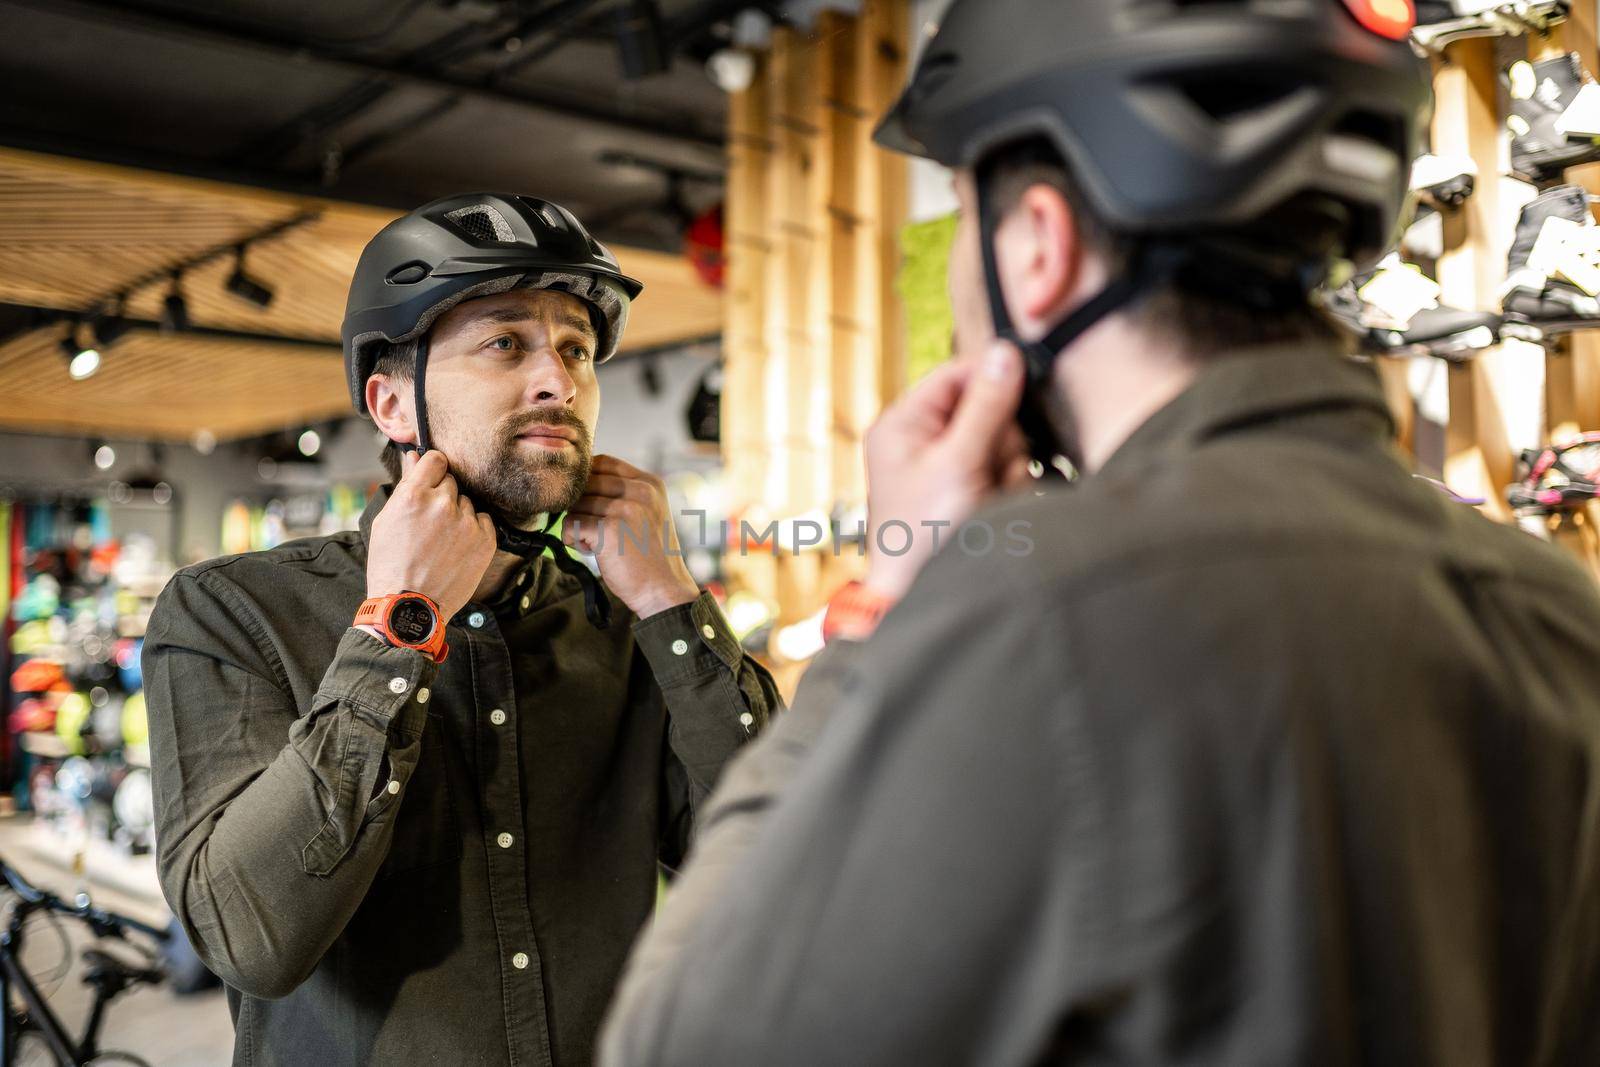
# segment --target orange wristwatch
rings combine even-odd
[[[893,607],[896,600],[868,588],[858,581],[851,581],[839,590],[830,600],[822,626],[824,641],[831,641],[836,638],[861,641],[870,636],[884,615]]]
[[[366,599],[357,611],[353,624],[371,626],[391,645],[418,650],[428,655],[441,665],[449,655],[445,639],[445,624],[438,606],[432,599],[418,592],[404,591],[400,593]]]

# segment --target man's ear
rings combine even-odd
[[[1021,260],[1014,266],[1012,296],[1019,317],[1034,322],[1050,323],[1058,320],[1071,309],[1078,284],[1082,255],[1078,228],[1073,210],[1059,190],[1046,183],[1037,183],[1026,189],[1012,213],[1012,253]]]
[[[368,377],[364,392],[367,408],[378,429],[392,441],[403,444],[416,444],[417,440],[414,423],[415,415],[410,384],[380,373]]]

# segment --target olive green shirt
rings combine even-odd
[[[1392,448],[1389,418],[1373,370],[1326,351],[1262,350],[1216,360],[1082,485],[1002,501],[984,513],[1002,548],[969,556],[953,538],[867,643],[831,645],[805,675],[790,711],[734,764],[708,806],[693,854],[631,962],[602,1043],[603,1065],[1206,1064],[1574,1065],[1600,1063],[1600,607],[1592,581],[1565,554],[1478,514],[1411,476]],[[1032,551],[1008,553],[1004,530],[1026,522]]]
[[[235,1064],[579,1065],[591,1062],[596,1031],[632,939],[655,905],[659,862],[675,867],[687,846],[695,812],[726,762],[781,704],[771,677],[744,654],[709,595],[639,622],[613,597],[613,626],[601,632],[586,622],[580,585],[545,559],[522,567],[494,603],[470,603],[448,622],[449,655],[442,668],[417,651],[392,648],[350,624],[365,594],[366,537],[387,493],[371,502],[357,532],[295,541],[266,552],[221,558],[180,571],[162,594],[151,619],[144,653],[162,886],[202,958],[225,980],[236,1029]]]

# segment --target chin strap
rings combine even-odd
[[[1076,467],[1082,465],[1076,441],[1059,441],[1046,406],[1055,364],[1060,352],[1109,315],[1126,308],[1160,288],[1180,271],[1193,255],[1187,248],[1149,243],[1136,249],[1126,272],[1060,322],[1040,341],[1025,341],[1018,335],[1010,316],[1000,280],[996,241],[1000,219],[981,180],[978,191],[981,238],[986,283],[995,336],[1016,345],[1025,359],[1027,376],[1017,417],[1029,445],[1031,457],[1042,466],[1045,478],[1063,477],[1054,460],[1062,455]]]
[[[578,580],[583,590],[586,617],[596,629],[608,629],[611,621],[610,603],[594,574],[579,560],[573,557],[562,540],[544,531],[526,531],[507,527],[496,520],[497,544],[500,550],[531,559],[535,558],[548,548],[558,569]]]
[[[573,557],[562,540],[544,531],[526,531],[507,526],[496,517],[494,521],[498,549],[530,560],[549,550],[558,569],[578,580],[583,590],[587,620],[597,629],[608,629],[611,621],[610,604],[595,575],[579,560]],[[418,442],[414,443],[395,443],[402,451],[422,454],[430,450],[425,384],[429,350],[428,338],[424,335],[418,339],[413,370],[415,410]]]

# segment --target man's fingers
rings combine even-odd
[[[592,470],[629,479],[636,479],[648,482],[654,480],[656,476],[617,457],[606,454],[596,454],[591,461]]]
[[[1015,424],[1016,415],[1021,398],[1024,378],[1023,358],[1010,342],[996,341],[985,353],[969,379],[949,423],[948,437],[964,450],[981,446],[985,452],[991,452]]]
[[[426,489],[435,487],[448,475],[449,467],[443,453],[436,450],[430,450],[427,454],[417,459],[413,459],[412,466],[404,471],[403,481],[418,488]]]
[[[951,361],[940,365],[930,372],[908,392],[886,410],[879,421],[886,425],[935,432],[946,424],[959,403],[966,384],[973,371],[971,363],[964,361]]]
[[[647,502],[653,499],[653,487],[647,482],[614,474],[592,473],[584,493],[589,496],[612,498],[626,498]]]

